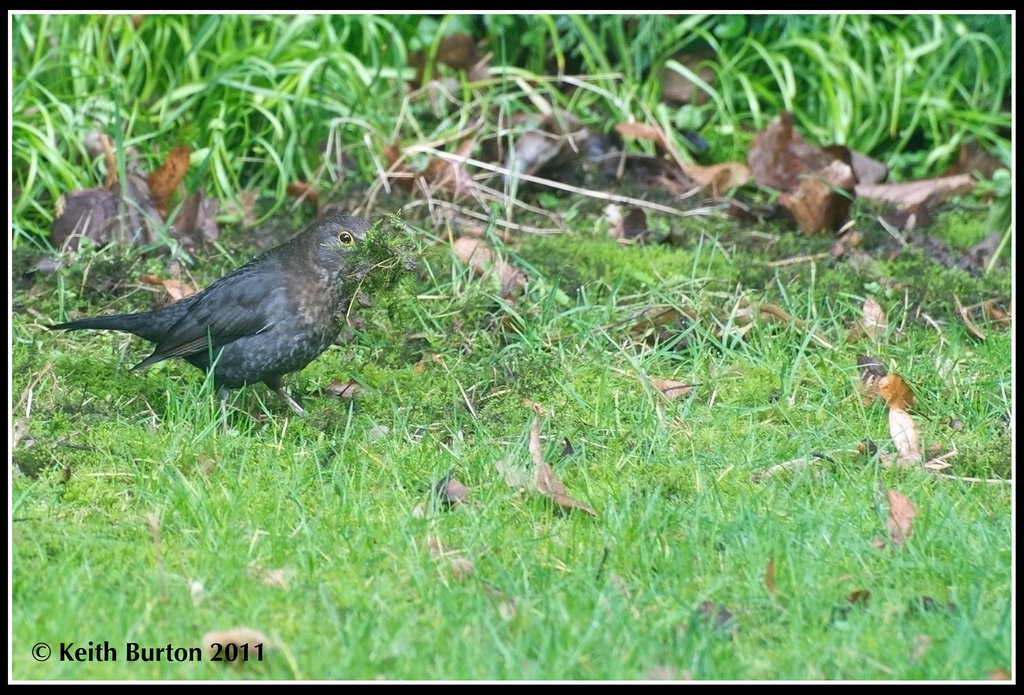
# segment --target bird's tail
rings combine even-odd
[[[126,314],[85,318],[48,326],[49,330],[79,330],[84,329],[107,330],[113,330],[131,333],[151,342],[158,342],[166,328],[162,323],[147,318],[147,314]]]

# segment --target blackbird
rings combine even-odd
[[[86,318],[49,326],[53,330],[101,329],[129,332],[155,344],[155,351],[131,370],[139,369],[172,357],[180,357],[201,370],[211,371],[224,413],[229,390],[262,381],[283,398],[297,415],[304,409],[282,389],[281,377],[306,366],[334,342],[343,324],[340,315],[352,294],[346,283],[359,278],[352,255],[371,226],[364,218],[339,214],[316,222],[288,241],[268,251],[220,279],[202,291],[165,308],[139,313]]]

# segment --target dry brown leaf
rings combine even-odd
[[[756,135],[748,151],[748,162],[751,174],[757,183],[780,191],[779,203],[791,213],[801,230],[811,234],[837,229],[847,220],[853,197],[855,180],[848,149],[822,148],[806,143],[801,134],[793,128],[793,114],[786,112],[764,130]]]
[[[433,190],[445,190],[450,192],[454,198],[471,193],[475,188],[471,173],[465,168],[464,159],[470,157],[477,144],[476,138],[467,136],[456,148],[454,154],[456,158],[436,157],[430,161],[420,177]]]
[[[926,654],[931,644],[931,640],[929,636],[922,634],[917,634],[914,639],[914,643],[909,657],[911,662],[915,662],[921,660]]]
[[[593,516],[597,516],[596,511],[588,505],[574,499],[567,494],[567,488],[555,475],[549,464],[544,461],[540,441],[540,417],[535,417],[530,433],[528,448],[534,463],[533,485],[540,492],[554,501],[560,506],[566,509],[579,509]]]
[[[508,486],[518,490],[526,490],[531,486],[533,478],[532,473],[526,468],[517,464],[513,458],[500,459],[495,463],[495,467]]]
[[[790,193],[795,192],[808,175],[823,169],[835,160],[835,156],[818,147],[806,143],[801,134],[794,129],[792,113],[783,112],[775,121],[755,136],[748,151],[747,161],[753,178],[759,185]]]
[[[443,503],[450,506],[458,503],[464,501],[469,494],[469,490],[458,480],[454,476],[454,469],[452,469],[440,480],[434,484],[433,489],[436,497]]]
[[[629,336],[636,342],[646,342],[656,333],[659,328],[672,324],[678,321],[697,321],[698,317],[696,313],[691,310],[685,310],[670,306],[660,305],[643,310],[640,314],[631,317],[628,332]]]
[[[581,126],[577,118],[570,112],[552,107],[546,102],[542,101],[539,105],[544,114],[538,119],[534,116],[527,119],[522,123],[522,132],[515,141],[514,148],[508,160],[509,173],[505,177],[513,179],[522,174],[533,175],[550,163],[557,168],[572,167],[576,169],[580,168],[586,155],[584,144],[592,137],[587,128]]]
[[[775,563],[774,556],[769,558],[765,571],[765,585],[769,593],[774,596],[776,590],[775,581]]]
[[[142,283],[154,286],[162,286],[170,297],[176,302],[195,294],[195,290],[187,283],[179,279],[170,278],[162,279],[157,276],[149,274],[143,274],[138,278]]]
[[[882,162],[853,150],[850,150],[851,159],[850,164],[854,172],[858,184],[869,184],[882,183],[887,179],[889,172],[888,167]]]
[[[704,600],[699,607],[699,614],[702,619],[717,632],[730,633],[734,630],[736,626],[734,613],[725,606],[710,600]]]
[[[708,93],[691,79],[676,69],[666,66],[660,68],[658,82],[661,86],[661,100],[673,107],[691,103],[703,106],[710,98]],[[714,67],[708,63],[715,63],[718,55],[713,51],[697,51],[676,54],[669,58],[691,72],[707,85],[713,85],[716,74]]]
[[[889,507],[888,528],[893,545],[900,547],[904,545],[911,531],[913,521],[918,513],[918,507],[902,493],[893,489],[887,489],[887,496]]]
[[[305,202],[313,209],[316,219],[322,219],[323,213],[318,191],[314,186],[306,182],[290,182],[286,188],[286,193],[290,196],[301,202]]]
[[[509,263],[500,258],[496,252],[482,239],[460,238],[454,241],[452,246],[455,256],[464,264],[470,267],[480,277],[494,277],[499,280],[501,287],[501,296],[506,298],[525,287],[527,280],[526,275]]]
[[[870,598],[870,591],[861,589],[852,591],[848,594],[847,599],[848,602],[854,605],[862,604],[866,604]]]
[[[781,192],[779,198],[780,204],[791,213],[801,230],[809,234],[815,234],[838,230],[848,219],[854,196],[855,179],[850,165],[835,159],[824,168],[810,175],[801,181],[793,193]]]
[[[169,278],[164,280],[162,284],[170,297],[176,302],[195,294],[195,290],[187,283],[179,279],[173,279]]]
[[[871,298],[869,298],[863,303],[861,325],[866,335],[872,340],[876,340],[884,336],[888,329],[888,320],[885,312],[879,303]]]
[[[467,34],[457,32],[442,37],[433,55],[434,63],[446,66],[456,70],[469,71],[474,68],[481,59],[477,43],[473,37]],[[417,72],[412,84],[417,87],[423,84],[428,57],[428,51],[421,50],[409,55],[408,64]],[[433,74],[438,73],[435,68]]]
[[[1010,317],[1009,312],[1004,312],[998,307],[996,305],[994,300],[986,300],[982,305],[983,312],[988,319],[990,321],[994,323],[1010,323]]]
[[[890,435],[898,456],[898,463],[905,465],[920,463],[923,458],[920,446],[919,434],[915,424],[908,413],[900,408],[890,407],[889,414],[889,421]]]
[[[350,400],[354,398],[358,395],[366,392],[366,388],[356,381],[352,380],[345,382],[335,379],[328,386],[323,389],[325,395],[336,397],[345,400]]]
[[[57,200],[54,219],[51,228],[51,244],[58,249],[76,250],[84,237],[98,245],[108,244],[115,226],[121,224],[119,213],[120,206],[116,195],[105,188],[95,188],[68,192],[62,195]]]
[[[195,191],[184,200],[169,232],[171,236],[179,241],[183,247],[189,250],[194,250],[206,243],[211,243],[217,240],[219,236],[219,227],[216,219],[219,207],[217,200],[206,197],[201,191]]]
[[[879,380],[887,374],[885,367],[878,359],[862,354],[858,354],[856,358],[860,375],[859,385],[862,395],[862,400],[865,406],[869,404],[880,395],[878,385]]]
[[[188,169],[190,162],[190,148],[183,144],[175,147],[167,156],[161,166],[151,173],[146,181],[151,194],[153,203],[163,216],[166,216],[167,205],[171,196],[183,179]]]
[[[652,141],[660,149],[669,155],[672,161],[681,172],[685,173],[688,163],[679,154],[661,129],[654,125],[643,123],[627,123],[616,123],[615,130],[622,135],[640,138]]]
[[[474,567],[471,561],[459,552],[451,550],[445,546],[438,536],[431,534],[427,540],[428,550],[432,558],[445,560],[454,579],[461,581],[472,577],[474,573]]]
[[[894,184],[858,184],[855,188],[856,195],[861,198],[865,198],[877,203],[894,205],[901,209],[906,209],[930,202],[937,203],[949,197],[969,192],[976,187],[976,182],[969,174]]]
[[[653,386],[666,396],[667,400],[674,400],[691,392],[693,385],[683,382],[654,378],[649,380]]]
[[[730,189],[746,184],[751,178],[750,168],[739,162],[725,162],[713,165],[705,166],[687,163],[682,171],[698,185],[705,194],[714,197],[719,197]]]
[[[257,565],[253,565],[249,567],[249,572],[261,582],[271,586],[275,586],[287,590],[289,587],[289,582],[294,579],[297,573],[295,569],[289,568],[263,568]]]
[[[907,410],[913,406],[915,402],[915,397],[913,392],[900,375],[894,373],[885,375],[878,380],[878,388],[882,397],[890,408],[895,408],[903,410]]]
[[[619,240],[634,240],[641,242],[646,238],[649,232],[645,211],[641,208],[633,207],[628,207],[624,210],[620,205],[612,204],[605,207],[605,217],[609,224],[609,237]]]

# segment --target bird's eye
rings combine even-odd
[[[345,246],[349,246],[354,244],[355,239],[352,233],[348,231],[341,231],[338,235],[338,239],[339,243]]]

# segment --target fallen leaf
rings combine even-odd
[[[885,375],[878,380],[878,390],[882,397],[890,408],[895,408],[903,410],[907,410],[914,405],[915,399],[913,392],[900,375],[895,373]]]
[[[719,197],[730,189],[745,185],[751,178],[750,168],[739,162],[726,162],[707,166],[687,163],[682,171],[698,185],[705,194],[714,197]]]
[[[852,591],[848,595],[846,600],[855,605],[860,604],[866,604],[870,597],[870,591],[861,589]]]
[[[912,649],[909,657],[911,662],[920,661],[926,654],[931,644],[931,640],[928,635],[920,634],[915,636]]]
[[[445,560],[453,577],[458,581],[462,581],[473,576],[474,572],[474,567],[471,561],[459,552],[451,550],[445,546],[438,536],[431,534],[427,540],[428,550],[432,558]]]
[[[525,287],[527,280],[526,275],[511,264],[501,259],[495,251],[483,240],[468,238],[458,238],[452,244],[453,252],[458,260],[472,269],[478,276],[498,278],[501,288],[501,296],[505,299]]]
[[[872,457],[878,453],[878,447],[869,439],[865,439],[858,443],[858,452]]]
[[[456,147],[453,158],[440,156],[434,157],[423,171],[417,178],[431,190],[441,190],[450,191],[454,198],[470,194],[475,188],[472,176],[465,165],[465,159],[471,155],[477,143],[475,138],[467,137]]]
[[[882,183],[887,179],[889,172],[888,167],[882,162],[853,150],[850,150],[851,159],[850,164],[854,172],[858,184],[867,184]]]
[[[857,184],[854,190],[857,196],[874,202],[893,205],[905,209],[931,201],[937,203],[949,197],[970,192],[976,187],[976,181],[968,174],[902,183],[878,184]]]
[[[162,216],[166,216],[167,206],[171,196],[183,179],[190,164],[190,148],[183,144],[173,148],[160,166],[149,175],[147,183],[154,205]]]
[[[289,583],[297,574],[296,570],[289,568],[264,568],[257,565],[253,565],[249,567],[249,572],[261,582],[266,585],[278,587],[287,590],[289,587]]]
[[[216,219],[220,204],[215,200],[207,197],[200,191],[195,191],[184,200],[172,226],[168,231],[171,236],[179,241],[183,247],[189,250],[194,250],[206,243],[215,242],[219,236],[219,227]]]
[[[318,192],[315,187],[308,183],[300,181],[289,183],[286,188],[286,193],[300,202],[305,202],[313,209],[315,218],[318,219],[323,219],[323,211]]]
[[[617,205],[608,205],[604,213],[610,224],[609,235],[614,239],[643,242],[649,233],[645,211],[637,207],[627,207],[624,215],[621,207]]]
[[[716,62],[717,53],[705,50],[675,54],[669,60],[674,61],[676,66],[668,62],[658,72],[658,82],[661,86],[661,100],[674,107],[690,104],[703,105],[710,99],[708,92],[693,77],[710,87],[714,84],[716,71],[712,64]]]
[[[83,239],[88,239],[99,246],[109,243],[114,226],[121,223],[119,216],[119,202],[115,194],[104,188],[94,188],[65,193],[58,198],[50,235],[52,245],[58,249],[76,250]]]
[[[988,320],[994,323],[1010,323],[1010,316],[1008,311],[1005,312],[998,307],[996,305],[994,300],[986,300],[982,305],[983,311]]]
[[[521,131],[508,158],[506,180],[513,180],[523,174],[533,175],[557,158],[556,164],[561,167],[569,165],[578,168],[586,155],[582,146],[590,137],[588,129],[580,126],[578,119],[570,112],[554,108],[539,96],[535,95],[535,100],[540,100],[539,107],[543,114],[539,119],[534,115],[522,120],[519,124]]]
[[[638,314],[635,314],[628,319],[629,324],[627,330],[630,337],[634,342],[649,344],[657,340],[661,336],[666,337],[674,334],[675,330],[661,330],[668,326],[674,328],[674,324],[679,324],[679,332],[684,331],[685,327],[699,320],[696,312],[671,306],[658,305],[644,310]]]
[[[454,469],[452,469],[440,480],[434,484],[433,489],[436,498],[444,504],[450,506],[458,503],[464,501],[469,494],[469,490],[458,480],[454,476]]]
[[[701,619],[710,626],[717,632],[724,633],[732,633],[736,627],[735,617],[734,613],[724,606],[709,600],[704,600],[698,608]]]
[[[537,490],[565,509],[579,509],[593,516],[597,516],[596,511],[589,506],[570,497],[565,486],[555,475],[549,464],[544,461],[541,449],[540,436],[540,417],[535,417],[531,429],[528,447],[534,462],[534,469],[533,484]]]
[[[666,152],[679,171],[685,173],[688,163],[678,152],[664,132],[658,126],[646,123],[623,122],[616,124],[615,129],[619,134],[652,141],[661,151]]]
[[[848,149],[827,149],[808,144],[793,126],[793,115],[785,111],[771,124],[755,136],[749,149],[747,158],[751,174],[758,184],[780,191],[779,202],[794,218],[803,232],[814,233],[837,229],[847,218],[854,195],[855,177],[849,162],[850,158]]]
[[[889,507],[888,525],[891,542],[898,547],[903,546],[910,534],[913,521],[918,513],[918,508],[902,493],[893,489],[886,490]]]
[[[139,277],[140,282],[151,285],[163,287],[171,298],[176,302],[195,294],[195,290],[187,283],[178,279],[169,278],[167,279],[162,279],[157,276],[148,274],[144,274]]]
[[[876,382],[887,374],[887,370],[880,360],[864,354],[858,354],[856,359],[861,378],[861,380],[867,383]]]
[[[862,396],[862,402],[866,406],[880,396],[878,383],[887,373],[885,368],[879,360],[863,354],[858,354],[856,358],[860,375],[858,386]]]
[[[670,401],[689,394],[692,391],[693,385],[683,382],[654,378],[650,379],[651,384],[663,394]]]
[[[428,58],[432,59],[431,68],[436,64],[444,65],[456,70],[469,71],[480,61],[479,49],[476,40],[468,34],[456,32],[442,37],[439,42],[436,49],[430,54],[424,50],[418,51],[410,55],[408,61],[409,66],[414,68],[416,74],[413,83],[416,87],[423,85]]]
[[[361,393],[365,393],[367,389],[355,380],[350,380],[346,383],[336,379],[323,389],[325,395],[336,397],[345,400],[351,400]]]
[[[494,465],[508,486],[518,490],[526,490],[531,486],[533,478],[532,473],[526,468],[517,464],[513,458],[500,459]]]
[[[849,165],[835,159],[824,168],[813,173],[804,178],[793,192],[780,192],[779,203],[790,212],[802,231],[809,234],[815,234],[838,230],[848,219],[854,196],[855,177]]]
[[[774,556],[769,558],[765,571],[765,585],[769,593],[774,596],[776,588],[775,585],[775,563]]]
[[[888,329],[888,322],[886,314],[880,304],[872,298],[869,298],[863,303],[861,325],[866,335],[872,340],[876,340],[884,336]]]
[[[905,465],[921,463],[923,457],[921,452],[918,431],[915,424],[909,414],[900,408],[890,407],[889,414],[889,421],[890,435],[898,456],[898,463]]]

